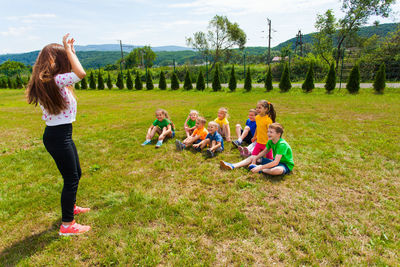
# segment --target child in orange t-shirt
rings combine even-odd
[[[175,142],[177,150],[180,151],[184,149],[200,142],[205,139],[208,133],[209,132],[205,129],[206,119],[202,117],[197,117],[194,131],[191,136],[188,137],[182,142],[178,140]]]

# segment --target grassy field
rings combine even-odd
[[[261,88],[249,93],[158,91],[78,91],[78,115],[74,127],[74,138],[80,157],[83,173],[77,198],[79,205],[92,207],[92,212],[76,217],[79,223],[92,225],[92,232],[78,237],[59,237],[61,177],[52,159],[41,143],[44,126],[39,109],[25,103],[23,90],[0,90],[0,265],[42,266],[49,265],[83,266],[96,265],[158,265],[181,266],[316,265],[328,266],[337,265],[400,265],[400,180],[399,176],[400,146],[400,90],[388,89],[384,95],[374,95],[371,89],[363,89],[359,95],[349,95],[343,90],[327,96],[321,88],[308,95],[296,89],[288,93],[264,93]],[[173,139],[157,150],[153,146],[141,147],[147,129],[153,120],[155,109],[161,107],[167,109],[178,128],[177,137],[184,137],[183,123],[190,109],[195,108],[209,120],[215,118],[219,107],[228,107],[232,132],[236,123],[245,124],[248,108],[253,108],[259,99],[268,99],[276,106],[277,120],[285,126],[284,138],[291,144],[294,154],[295,165],[292,175],[274,178],[251,173],[244,169],[230,172],[219,170],[219,160],[236,161],[240,159],[238,151],[228,144],[224,153],[213,159],[207,159],[190,151],[176,152]]]

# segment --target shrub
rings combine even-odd
[[[91,72],[89,78],[89,88],[92,89],[96,89],[96,84],[93,72]]]
[[[102,73],[99,69],[98,74],[97,85],[99,90],[104,90],[105,86],[104,85],[104,80],[102,74]]]
[[[154,89],[154,83],[153,85],[152,75],[150,70],[148,70],[146,76],[146,88],[147,90],[151,90]]]
[[[80,89],[80,83],[78,82],[74,84],[75,89],[78,90]]]
[[[214,67],[216,67],[214,74],[213,80],[212,83],[212,87],[213,91],[220,91],[222,87],[221,86],[220,80],[219,77],[219,69],[218,64]]]
[[[175,90],[179,89],[180,85],[179,86],[179,81],[176,73],[174,71],[171,78],[171,89],[174,90]]]
[[[81,89],[82,89],[86,90],[88,87],[86,77],[84,77],[83,79],[82,77],[81,84]]]
[[[229,81],[229,82],[228,86],[231,92],[234,92],[236,90],[237,86],[237,82],[236,78],[235,73],[234,65],[232,65]]]
[[[292,86],[290,80],[290,76],[289,71],[288,64],[285,64],[284,70],[283,70],[281,78],[279,85],[281,92],[288,92],[291,88]]]
[[[9,89],[13,88],[13,86],[11,78],[8,76],[7,79],[7,88],[11,88]]]
[[[189,71],[187,69],[186,73],[183,87],[184,87],[185,90],[189,90],[193,89],[192,81],[191,80]]]
[[[143,88],[143,86],[141,78],[139,71],[136,72],[135,85],[135,89],[138,90],[142,90]]]
[[[333,61],[332,64],[331,63],[330,68],[328,74],[326,78],[325,88],[328,94],[329,93],[330,93],[335,89],[336,85],[336,79],[335,64]]]
[[[128,90],[132,90],[133,88],[133,83],[131,75],[129,70],[127,70],[127,73],[126,86]]]
[[[165,75],[163,71],[161,69],[160,75],[159,84],[158,86],[160,90],[166,90],[167,87]]]
[[[265,80],[265,85],[264,85],[266,89],[267,92],[269,92],[273,90],[272,75],[271,71],[271,67],[269,65],[267,73]]]
[[[377,73],[376,74],[375,79],[373,85],[375,92],[379,94],[383,94],[384,90],[386,86],[386,78],[385,63],[382,63]]]
[[[196,89],[199,90],[204,91],[205,89],[205,84],[204,77],[202,73],[202,70],[200,69],[197,79],[196,84]]]
[[[106,81],[107,87],[107,88],[111,90],[113,87],[112,80],[111,79],[110,74],[108,71],[107,83]]]
[[[349,93],[354,94],[358,93],[360,88],[360,79],[359,66],[356,64],[352,69],[347,83],[346,85],[346,89],[347,89]]]
[[[308,72],[307,72],[305,80],[303,84],[302,83],[302,88],[304,92],[308,93],[312,91],[315,87],[314,82],[314,76],[313,63],[311,62],[309,66]]]
[[[252,83],[251,76],[250,67],[248,67],[248,71],[247,71],[245,79],[244,88],[247,92],[251,91],[252,87]]]
[[[118,72],[117,80],[116,85],[119,89],[123,89],[124,88],[124,84],[123,77],[121,72]]]

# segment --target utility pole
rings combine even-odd
[[[271,20],[267,18],[267,20],[269,29],[268,33],[269,31],[268,38],[268,66],[270,66],[270,61],[271,63],[270,57],[271,41]]]
[[[122,68],[122,62],[124,62],[123,54],[122,45],[122,40],[118,40],[120,43],[121,57],[120,65],[120,69],[121,75],[123,75]]]
[[[299,44],[300,48],[300,56],[304,55],[303,54],[303,47],[302,36],[303,36],[301,32],[301,30],[299,30],[296,36],[296,41],[294,54],[296,54],[297,48]]]

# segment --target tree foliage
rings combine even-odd
[[[152,67],[157,56],[150,46],[146,46],[142,47],[139,47],[134,49],[126,56],[124,60],[127,68],[131,68],[135,67],[142,66]]]
[[[128,69],[127,71],[126,86],[128,90],[132,90],[133,88],[133,83],[130,71]]]
[[[91,71],[89,77],[89,88],[92,89],[96,89],[96,83],[95,78],[93,72],[94,71]]]
[[[99,90],[104,90],[105,87],[104,82],[103,76],[101,70],[99,70],[98,73],[97,82],[97,86]]]
[[[201,69],[200,69],[196,82],[196,89],[202,91],[206,90],[205,89],[205,83],[203,74]]]
[[[237,86],[237,82],[235,72],[234,65],[232,65],[230,75],[228,86],[231,92],[234,92],[236,90]]]
[[[81,81],[81,89],[85,90],[88,89],[87,81],[86,77],[83,77]]]
[[[138,90],[142,90],[143,88],[143,86],[140,73],[139,71],[136,72],[135,83],[135,89]]]
[[[179,84],[179,80],[177,76],[176,72],[174,72],[172,73],[171,82],[171,89],[174,90],[178,90],[180,86]]]
[[[377,71],[373,85],[375,92],[379,94],[383,94],[384,90],[386,86],[386,74],[385,65],[386,64],[382,63],[378,71]]]
[[[148,70],[146,74],[146,89],[149,90],[155,89],[154,88],[154,83],[153,85],[152,75],[150,70]]]
[[[209,23],[209,29],[207,33],[201,32],[196,32],[193,37],[185,38],[188,45],[199,51],[204,55],[208,55],[210,54],[213,58],[213,64],[211,70],[215,65],[218,62],[223,58],[228,59],[230,54],[229,50],[236,46],[242,49],[246,42],[246,35],[237,23],[230,22],[226,16],[215,15]]]
[[[348,81],[346,85],[346,89],[347,89],[349,93],[354,94],[358,93],[360,88],[360,79],[359,66],[356,64],[352,69],[348,79]]]
[[[193,89],[192,81],[191,80],[189,70],[187,70],[186,73],[184,81],[184,85],[183,86],[185,90],[189,90]]]
[[[285,64],[284,70],[283,70],[281,78],[279,85],[280,90],[283,92],[288,92],[291,88],[292,87],[290,79],[290,75],[289,71],[288,64]]]
[[[124,87],[124,83],[123,76],[121,72],[118,72],[117,80],[116,85],[119,89],[123,89]]]
[[[305,80],[302,86],[303,91],[308,93],[312,91],[315,87],[314,82],[314,69],[312,61],[309,66],[308,72],[307,72]]]
[[[159,84],[158,86],[160,90],[166,90],[167,88],[166,80],[164,72],[161,69],[160,75]]]
[[[272,75],[271,71],[271,67],[269,65],[267,73],[265,80],[265,87],[267,92],[269,92],[273,90]]]
[[[23,64],[23,63],[15,61],[8,60],[0,64],[0,73],[9,76],[13,76],[17,74],[21,71],[28,68]]]
[[[318,31],[313,36],[313,49],[315,54],[320,55],[323,60],[328,64],[331,60],[333,55],[332,56],[333,46],[333,39],[338,25],[335,17],[333,13],[332,9],[328,9],[323,15],[318,14],[317,19],[315,23],[315,27]]]
[[[217,68],[216,66],[215,70],[212,83],[212,87],[213,91],[221,91],[222,87],[221,86],[219,75],[219,67],[217,64]]]
[[[330,68],[327,77],[326,76],[325,88],[328,94],[329,93],[330,93],[335,89],[336,85],[336,79],[335,64],[333,61],[330,66]]]
[[[108,72],[107,81],[106,80],[107,88],[111,90],[113,87],[112,78],[111,80],[110,72]]]
[[[246,73],[245,81],[244,85],[244,89],[248,92],[251,91],[252,87],[252,83],[251,76],[250,67],[248,67],[248,71]]]

